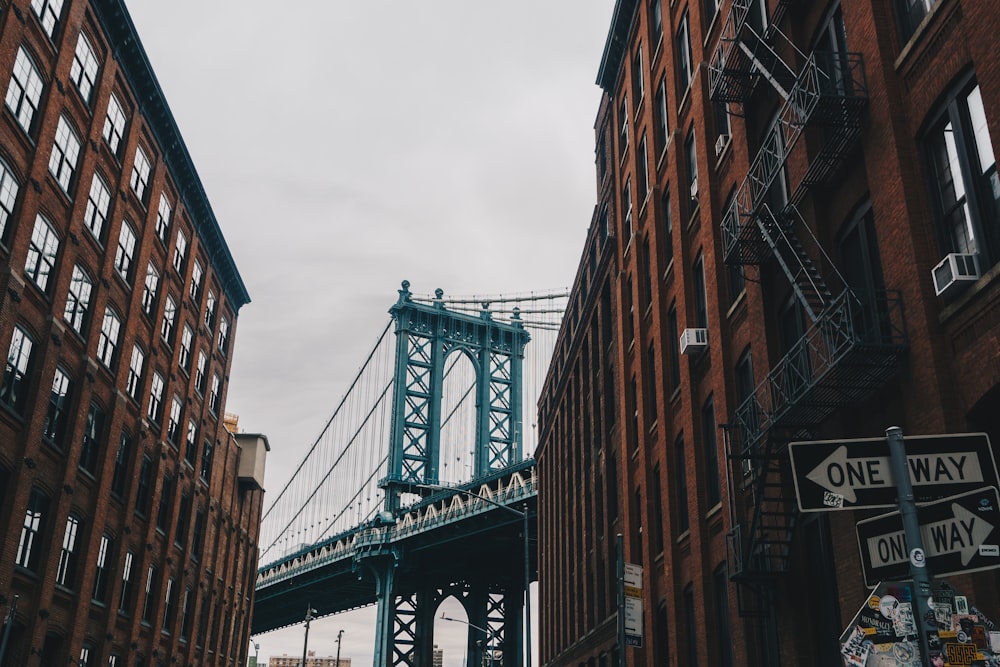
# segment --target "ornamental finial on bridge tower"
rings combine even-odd
[[[492,320],[491,313],[489,310],[490,305],[490,301],[481,301],[481,309],[480,315],[481,319],[486,320]]]
[[[518,326],[524,326],[520,322],[520,309],[517,305],[512,309],[512,313],[511,317],[512,323]]]
[[[444,292],[442,288],[438,288],[435,290],[434,307],[442,310],[444,307],[443,296]]]
[[[401,283],[401,288],[402,289],[398,290],[399,295],[399,299],[398,303],[402,304],[411,300],[411,294],[409,290],[410,284],[409,280],[403,280]]]

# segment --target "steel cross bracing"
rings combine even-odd
[[[534,462],[523,453],[534,448],[534,431],[522,428],[524,410],[535,404],[565,307],[566,293],[445,300],[440,290],[430,297],[413,295],[405,282],[391,311],[396,337],[382,335],[319,438],[265,514],[253,628],[255,634],[301,621],[302,608],[315,608],[320,616],[378,602],[375,665],[426,665],[432,648],[433,612],[445,597],[455,596],[466,610],[470,624],[488,629],[487,638],[470,630],[467,662],[479,665],[489,650],[496,665],[518,665],[524,658],[522,616],[526,580],[535,578],[534,549],[525,568],[523,552],[536,538],[536,494]],[[455,490],[437,492],[428,487],[444,481]],[[527,349],[529,327],[535,340]]]
[[[710,65],[711,98],[731,113],[735,108],[748,115],[760,83],[765,81],[784,101],[721,222],[723,254],[727,264],[761,265],[775,259],[810,322],[803,336],[771,368],[766,378],[737,408],[728,426],[727,449],[736,464],[732,481],[742,492],[731,489],[730,574],[735,579],[753,584],[781,575],[787,568],[794,532],[796,510],[790,484],[785,445],[790,437],[809,433],[840,407],[864,399],[896,373],[898,357],[907,344],[900,297],[894,293],[857,293],[849,288],[798,209],[813,187],[838,170],[860,136],[867,95],[861,56],[847,51],[802,53],[778,28],[787,3],[779,3],[774,16],[757,16],[763,4],[753,0],[734,0]],[[819,149],[805,155],[807,166],[796,184],[789,182],[788,161],[794,150],[811,150],[800,138],[812,126]],[[787,64],[779,50],[802,62],[797,70]],[[749,524],[745,523],[739,497],[749,506]]]

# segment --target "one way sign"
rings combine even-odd
[[[808,441],[790,443],[789,450],[799,506],[802,512],[889,507],[896,507],[897,492],[891,471],[888,443],[884,437],[853,440]],[[904,438],[908,467],[916,501],[927,502],[955,495],[985,486],[998,486],[997,470],[989,440],[986,433],[927,436],[908,436]]]
[[[1000,497],[996,488],[988,487],[918,507],[918,516],[927,565],[932,575],[941,576],[1000,567]],[[884,580],[904,579],[910,576],[909,564],[910,550],[905,541],[901,515],[897,511],[857,523],[857,532],[866,584],[870,587]]]

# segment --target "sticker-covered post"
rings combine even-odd
[[[936,626],[932,628],[928,619],[928,613],[930,609],[931,579],[926,566],[926,562],[913,488],[909,472],[902,429],[894,426],[885,430],[890,456],[890,462],[894,480],[897,488],[899,511],[902,518],[905,542],[909,550],[910,572],[913,583],[913,614],[916,621],[922,666],[930,667],[930,660],[928,640],[930,632],[936,631]]]

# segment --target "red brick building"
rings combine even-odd
[[[897,425],[908,435],[983,431],[1000,444],[1000,186],[994,157],[1000,130],[1000,63],[994,49],[1000,18],[995,4],[954,0],[859,0],[802,3],[782,0],[617,0],[597,80],[604,92],[595,123],[597,202],[563,328],[539,407],[541,664],[604,667],[617,664],[616,534],[623,535],[625,561],[643,566],[643,646],[625,650],[629,665],[840,665],[838,636],[866,597],[854,524],[882,510],[799,513],[796,508],[786,445],[793,440],[874,437]],[[996,619],[1000,586],[995,571],[948,578]]]
[[[230,434],[223,422],[238,312],[250,299],[177,127],[122,0],[4,0],[0,2],[0,77],[4,100],[0,117],[0,344],[7,353],[0,393],[0,617],[8,630],[2,665],[229,665],[245,663],[255,574],[265,438]]]

